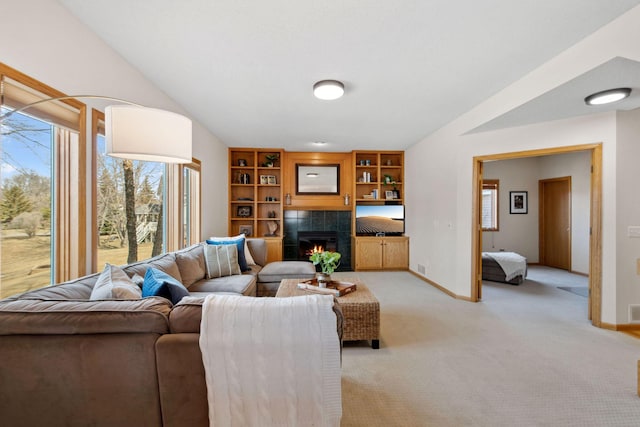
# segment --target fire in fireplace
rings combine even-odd
[[[338,251],[337,236],[337,232],[333,231],[320,231],[302,232],[298,231],[298,260],[308,260],[312,253],[318,251]]]

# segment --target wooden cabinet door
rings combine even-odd
[[[404,237],[387,237],[383,239],[383,267],[386,269],[408,269],[408,238]]]
[[[382,269],[383,265],[382,261],[383,257],[383,249],[382,240],[379,238],[359,237],[355,239],[356,244],[356,248],[355,252],[356,256],[356,261],[355,270],[365,270]]]
[[[265,238],[267,246],[267,262],[282,261],[282,240],[278,238]]]

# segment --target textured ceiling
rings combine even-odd
[[[319,1],[173,0],[58,0],[112,47],[228,146],[281,147],[291,151],[319,151],[312,141],[325,141],[322,151],[348,151],[354,149],[406,149],[633,7],[639,0],[482,0]],[[346,83],[345,97],[335,101],[319,101],[312,96],[312,83],[324,79],[337,79]],[[523,114],[531,121],[555,119],[537,105]],[[524,119],[514,110],[514,117],[504,116],[486,126],[509,126]],[[586,85],[589,93],[603,88]]]

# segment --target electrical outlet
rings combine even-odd
[[[420,264],[418,264],[418,271],[419,273],[424,275],[425,273],[426,275],[426,269],[424,265]],[[640,260],[639,261],[640,263]]]

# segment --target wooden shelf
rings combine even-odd
[[[229,148],[229,197],[228,206],[229,212],[228,235],[236,235],[243,231],[251,231],[250,237],[258,237],[268,239],[269,255],[269,261],[282,260],[283,216],[283,197],[282,184],[283,180],[281,164],[283,157],[283,149],[255,148]],[[237,217],[237,210],[242,206],[251,207],[251,215],[246,217]],[[272,167],[264,164],[268,162],[267,155],[274,155],[278,156]],[[274,237],[268,233],[274,221],[278,225]],[[265,183],[264,178],[271,179],[274,183]],[[240,198],[248,198],[252,200],[237,200]]]

